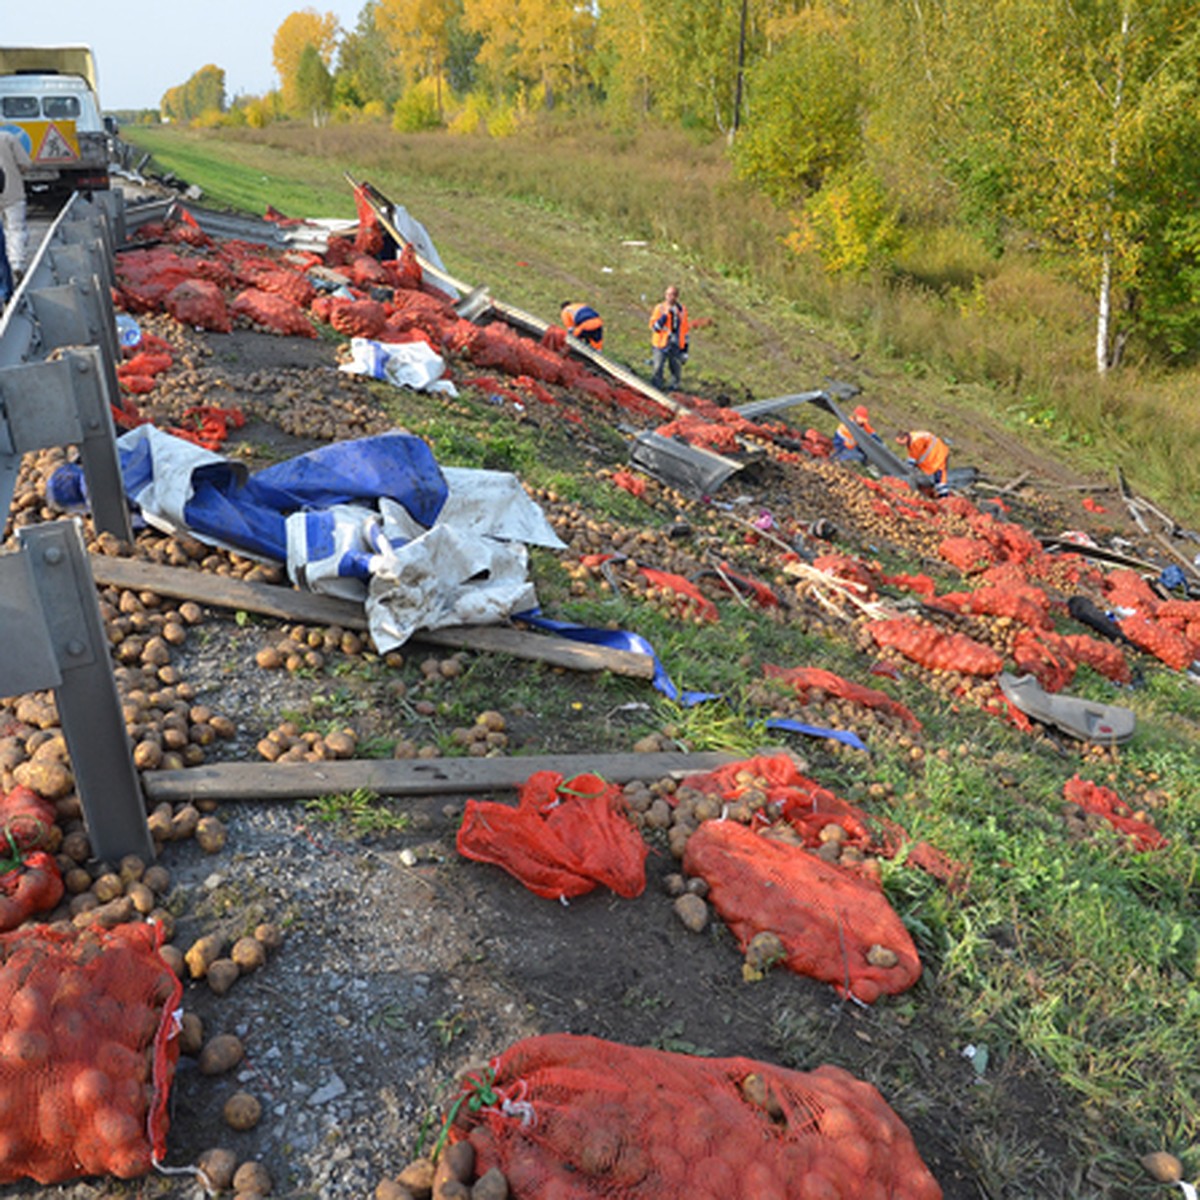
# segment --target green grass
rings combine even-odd
[[[364,787],[351,792],[325,795],[308,802],[305,807],[317,820],[356,835],[402,832],[409,827],[408,815],[397,811],[384,799]]]

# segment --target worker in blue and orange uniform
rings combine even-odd
[[[593,307],[580,303],[573,304],[564,302],[561,307],[561,320],[568,334],[585,342],[594,350],[600,352],[603,347],[603,320]]]
[[[671,285],[666,288],[663,301],[656,306],[651,315],[649,325],[651,332],[654,370],[651,383],[660,390],[664,387],[663,366],[669,367],[672,379],[672,388],[677,391],[680,386],[682,365],[686,363],[688,355],[689,323],[687,309],[680,303],[678,287]]]
[[[949,447],[941,438],[927,431],[900,432],[896,437],[896,442],[906,447],[908,465],[919,468],[931,481],[938,496],[946,496],[950,491],[947,483]]]
[[[866,455],[858,445],[853,432],[845,423],[839,423],[833,439],[832,456],[839,461],[850,461],[863,463],[867,461]],[[853,409],[852,418],[858,429],[877,440],[881,440],[870,422],[868,409],[861,405]]]

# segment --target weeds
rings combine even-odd
[[[366,789],[360,788],[348,793],[339,793],[322,796],[308,802],[305,809],[317,819],[331,825],[348,829],[357,835],[403,832],[410,824],[408,814],[397,812],[376,794]]]

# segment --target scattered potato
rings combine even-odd
[[[211,964],[219,958],[224,947],[224,941],[219,935],[211,934],[199,938],[186,953],[185,960],[192,978],[199,979],[204,977]]]
[[[232,1185],[237,1165],[236,1155],[230,1150],[223,1148],[215,1148],[203,1152],[197,1160],[196,1167],[206,1191],[212,1194],[229,1190]]]
[[[233,1177],[232,1186],[235,1192],[250,1196],[265,1196],[270,1195],[273,1185],[270,1175],[261,1163],[249,1161],[240,1165]]]
[[[205,1043],[200,1052],[199,1059],[199,1068],[202,1074],[209,1075],[223,1074],[235,1068],[244,1058],[244,1048],[240,1040],[233,1034],[218,1034]]]
[[[180,1044],[180,1053],[192,1057],[196,1057],[200,1054],[204,1044],[204,1032],[202,1019],[196,1013],[184,1012],[181,1021]]]
[[[229,956],[243,974],[249,973],[263,966],[266,960],[266,951],[264,945],[256,937],[245,937],[237,939]]]
[[[223,995],[227,993],[240,976],[241,972],[237,963],[230,958],[219,958],[209,964],[205,974],[205,978],[211,990],[217,995]]]
[[[208,815],[199,818],[195,826],[194,835],[197,842],[205,853],[214,854],[219,853],[225,846],[227,838],[227,831],[220,819],[212,815]]]
[[[262,1106],[259,1100],[247,1091],[237,1091],[225,1101],[222,1112],[225,1122],[233,1129],[239,1131],[248,1131],[258,1124],[262,1115]]]

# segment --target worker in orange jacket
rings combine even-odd
[[[681,370],[688,357],[689,323],[687,309],[680,303],[678,287],[671,285],[666,288],[663,301],[656,306],[651,315],[649,325],[651,332],[654,370],[651,383],[660,390],[664,387],[663,371],[665,366],[670,369],[673,390],[679,390],[681,379]]]
[[[851,461],[863,463],[867,461],[866,455],[858,445],[851,429],[844,423],[839,423],[833,439],[832,456],[839,461]],[[868,409],[860,404],[852,413],[852,419],[859,430],[879,441],[879,437],[870,422]]]
[[[581,303],[574,304],[565,302],[561,305],[561,320],[568,334],[585,342],[598,353],[603,347],[603,324],[602,319],[595,309],[588,305]]]
[[[933,483],[936,495],[945,497],[949,492],[947,481],[949,448],[941,438],[927,431],[910,431],[898,433],[896,442],[906,447],[908,465],[919,468]]]

